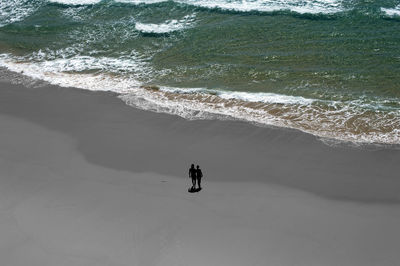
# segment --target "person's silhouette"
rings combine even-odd
[[[195,168],[194,169],[194,164],[192,164],[189,170],[189,176],[192,180],[192,190],[194,190],[196,186],[196,174],[197,172]]]
[[[203,176],[201,169],[200,170],[199,165],[197,165],[196,173],[197,185],[198,183],[198,188],[201,189],[201,179]]]

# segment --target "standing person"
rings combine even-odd
[[[201,179],[203,176],[201,169],[200,170],[199,165],[197,165],[196,173],[197,185],[198,183],[198,188],[201,189]]]
[[[190,189],[194,190],[196,185],[196,172],[197,172],[195,168],[194,169],[194,164],[192,164],[190,169],[189,170],[189,177],[192,178],[192,188]]]

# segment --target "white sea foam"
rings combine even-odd
[[[35,3],[31,3],[27,0],[4,0],[0,1],[0,27],[4,26],[11,23],[23,20],[26,17],[33,13],[36,9]]]
[[[314,99],[309,99],[299,96],[293,96],[273,93],[255,92],[247,92],[235,91],[219,90],[199,88],[188,88],[184,89],[180,88],[160,87],[160,91],[172,93],[186,94],[189,93],[194,94],[199,93],[215,95],[223,99],[228,100],[234,100],[232,99],[248,102],[258,103],[277,104],[297,104],[308,105],[314,102]]]
[[[381,12],[382,11],[387,15],[392,17],[395,16],[400,16],[400,5],[399,5],[394,8],[381,8]]]
[[[116,0],[116,2],[124,3],[137,4],[153,4],[157,3],[166,2],[170,0]]]
[[[268,0],[215,0],[211,1],[207,0],[174,0],[174,2],[180,3],[212,9],[216,8],[226,10],[231,10],[241,12],[257,11],[264,12],[270,12],[274,11],[287,10],[299,13],[306,13],[315,14],[322,13],[327,14],[341,12],[345,10],[342,4],[342,0]],[[116,0],[119,2],[138,4],[150,4],[163,2],[167,2],[169,0]]]
[[[182,2],[193,5],[210,8],[216,8],[239,11],[254,11],[269,12],[283,10],[288,10],[299,13],[310,13],[314,14],[319,13],[333,13],[340,12],[344,10],[341,4],[341,1],[333,0],[308,0],[304,1],[292,0],[273,0],[269,1],[261,0],[239,0],[235,1],[223,0],[210,1],[206,0],[177,0],[178,2]]]
[[[128,57],[117,58],[110,58],[106,57],[96,58],[89,56],[76,56],[69,58],[60,58],[52,60],[40,61],[32,61],[47,57],[46,53],[37,53],[29,58],[16,58],[7,54],[0,54],[0,66],[4,67],[12,71],[25,74],[30,77],[46,81],[53,84],[65,87],[75,87],[88,90],[101,91],[113,91],[119,93],[125,93],[129,91],[133,88],[142,85],[137,81],[144,73],[148,74],[152,72],[143,61],[135,57],[134,53]],[[122,74],[129,71],[129,77],[121,77],[124,75],[105,75],[104,72],[111,73]]]
[[[157,24],[136,22],[135,26],[136,30],[137,30],[143,33],[152,33],[161,34],[168,33],[185,29],[186,28],[191,27],[194,20],[194,15],[188,15],[183,18],[179,20],[168,20],[163,23]]]
[[[62,4],[67,5],[91,5],[96,4],[102,1],[100,0],[48,0],[49,2]]]

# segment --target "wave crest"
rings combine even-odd
[[[103,0],[48,0],[49,2],[54,3],[65,5],[70,5],[74,6],[79,5],[93,5],[98,3],[102,1]]]
[[[188,15],[183,18],[183,19],[178,20],[172,19],[174,20],[168,20],[165,22],[160,24],[144,23],[136,22],[135,27],[135,29],[143,33],[164,34],[182,30],[192,26],[193,21],[195,16],[193,15]]]
[[[310,0],[298,1],[276,0],[272,0],[268,1],[264,0],[215,0],[211,1],[207,0],[173,0],[173,2],[183,4],[205,8],[227,10],[241,12],[257,11],[262,12],[284,11],[287,10],[298,13],[305,14],[303,13],[316,14],[322,13],[325,14],[330,14],[345,11],[345,9],[342,4],[342,0]],[[168,0],[115,0],[118,2],[134,4],[151,4],[164,2],[168,2]]]
[[[394,8],[381,8],[381,11],[385,13],[386,15],[391,17],[398,16],[400,17],[400,5],[399,5]]]

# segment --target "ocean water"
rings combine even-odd
[[[237,119],[259,124],[294,128],[325,138],[356,142],[400,144],[400,0],[138,0],[8,0],[0,2],[0,66],[39,79],[63,86],[71,86],[89,90],[114,90],[127,104],[140,108],[179,115],[188,119]]]

